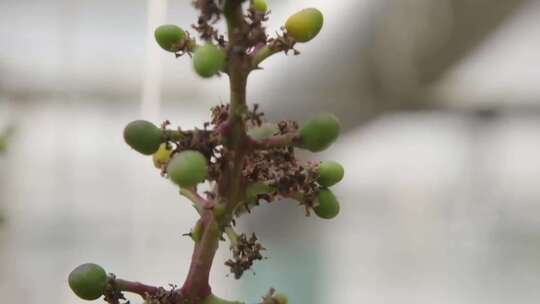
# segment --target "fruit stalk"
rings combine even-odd
[[[246,152],[245,145],[247,141],[246,128],[243,117],[247,109],[246,104],[246,98],[247,76],[249,72],[250,60],[243,50],[242,42],[237,35],[244,25],[241,8],[241,1],[235,0],[228,0],[225,4],[224,13],[227,21],[229,37],[228,57],[229,61],[227,67],[230,85],[230,104],[228,126],[223,133],[224,141],[235,156],[231,165],[225,170],[223,179],[218,184],[218,197],[224,200],[226,205],[226,213],[220,222],[214,217],[212,210],[208,209],[204,210],[201,218],[202,230],[202,238],[195,245],[188,275],[181,290],[181,296],[195,301],[213,297],[209,283],[209,275],[216,252],[218,248],[221,235],[221,227],[228,226],[232,217],[232,213],[241,200],[241,176],[244,157]]]

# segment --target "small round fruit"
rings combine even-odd
[[[321,186],[328,187],[333,186],[342,180],[344,175],[344,170],[343,166],[338,163],[334,161],[324,161],[319,166],[319,177],[318,181]]]
[[[186,188],[191,187],[203,182],[206,178],[208,173],[208,166],[207,161],[203,154],[197,151],[187,150],[174,155],[167,167],[167,171],[169,176],[172,181],[181,187]]]
[[[68,280],[69,285],[73,292],[79,297],[85,300],[95,300],[102,296],[105,290],[107,283],[107,275],[105,271],[101,266],[90,263],[83,264],[74,269],[69,275]]]
[[[180,50],[179,46],[181,45],[185,38],[185,34],[184,30],[179,27],[175,25],[169,24],[159,26],[155,31],[154,34],[156,41],[160,46],[162,48],[167,51],[172,52],[176,52]]]
[[[324,150],[332,144],[337,138],[340,132],[340,123],[336,116],[332,114],[325,113],[309,120],[300,128],[299,133],[301,141],[301,147],[314,152],[319,152]]]
[[[208,78],[213,76],[219,72],[223,68],[225,64],[225,55],[223,50],[211,44],[207,44],[196,49],[193,55],[193,67],[197,74],[204,78]]]
[[[255,11],[259,13],[266,13],[268,9],[267,3],[263,0],[253,0],[252,5],[251,3],[251,8]]]
[[[276,304],[288,304],[288,299],[286,295],[281,293],[275,293],[272,298],[278,303]]]
[[[315,213],[321,218],[326,219],[331,219],[337,216],[340,210],[340,206],[339,203],[334,195],[330,190],[326,189],[321,189],[317,195],[317,204],[314,208]]]
[[[289,17],[285,25],[288,34],[292,36],[296,41],[301,42],[307,42],[313,39],[320,31],[323,25],[323,16],[321,12],[317,9],[313,8],[307,8],[296,13]]]
[[[276,124],[269,123],[265,123],[260,126],[248,130],[247,133],[249,137],[256,141],[261,141],[267,139],[275,134],[279,132],[279,130]]]
[[[159,146],[159,148],[152,156],[153,163],[156,168],[161,169],[163,165],[165,165],[170,159],[170,158],[172,151],[167,148],[167,144],[163,143]]]
[[[162,141],[162,130],[150,122],[142,120],[137,120],[132,122],[131,122],[125,127],[123,135],[126,142],[130,147],[139,152],[145,155],[150,155],[156,152],[159,148]]]

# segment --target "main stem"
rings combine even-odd
[[[229,75],[230,87],[230,99],[229,118],[227,122],[227,132],[224,132],[224,140],[232,160],[224,172],[222,180],[218,181],[218,196],[217,201],[223,201],[226,205],[226,215],[217,219],[211,210],[205,208],[199,220],[202,228],[202,237],[195,245],[188,275],[180,291],[180,298],[194,304],[202,303],[207,299],[213,297],[209,281],[210,272],[215,255],[218,248],[223,228],[230,225],[233,212],[243,199],[242,182],[242,171],[246,150],[245,146],[247,142],[246,129],[244,121],[244,116],[247,110],[246,101],[246,93],[247,77],[251,68],[251,61],[242,44],[242,30],[245,25],[242,12],[242,0],[225,0],[224,13],[227,20],[229,39],[229,44],[227,48],[228,56],[228,66],[227,71]]]

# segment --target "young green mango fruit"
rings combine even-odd
[[[261,13],[266,13],[268,9],[267,3],[263,0],[253,0],[251,4],[251,8],[256,12]]]
[[[196,73],[200,76],[204,78],[208,78],[214,76],[224,67],[225,63],[225,54],[223,50],[219,48],[212,44],[207,44],[197,48],[193,55],[193,66]]]
[[[156,168],[161,169],[161,167],[169,161],[171,156],[172,151],[167,148],[167,144],[166,143],[162,143],[159,147],[158,149],[152,156],[153,163]]]
[[[105,271],[101,266],[91,263],[86,263],[77,267],[69,274],[68,283],[73,292],[82,299],[87,300],[95,300],[101,297],[105,290],[107,283],[107,275]]]
[[[321,189],[317,195],[317,204],[314,208],[316,215],[324,219],[331,219],[337,216],[340,210],[340,206],[339,203],[334,195],[330,190],[326,189]]]
[[[183,29],[175,25],[169,24],[159,26],[155,31],[154,34],[156,41],[160,47],[167,51],[172,52],[176,52],[180,50],[179,46],[183,42],[186,37],[186,35]]]
[[[272,297],[277,303],[278,304],[288,304],[288,299],[286,295],[281,293],[277,293],[272,296]]]
[[[292,36],[297,42],[307,42],[315,38],[320,31],[323,25],[323,15],[318,9],[314,8],[307,8],[296,13],[289,17],[285,25],[288,34]]]
[[[127,144],[132,148],[142,154],[146,155],[150,155],[156,152],[159,148],[163,140],[162,130],[150,122],[143,120],[137,120],[129,123],[125,128],[123,134],[124,139]]]
[[[340,132],[340,125],[339,121],[335,115],[326,113],[317,116],[309,120],[300,128],[299,133],[301,141],[301,147],[314,152],[319,152],[324,150],[332,144],[337,138]]]
[[[334,161],[323,161],[319,166],[319,177],[318,181],[321,186],[328,187],[332,186],[336,184],[342,180],[344,176],[344,170],[343,166],[338,163]]]
[[[207,160],[203,154],[197,151],[187,150],[174,155],[172,159],[168,162],[167,171],[170,179],[175,183],[181,187],[186,188],[195,186],[200,183],[204,182],[208,173],[208,165]]]

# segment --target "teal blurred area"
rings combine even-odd
[[[332,148],[320,154],[302,154],[302,159],[337,160],[345,166],[345,180],[333,189],[341,202],[341,215],[332,221],[304,216],[304,210],[289,200],[262,205],[237,223],[239,232],[255,232],[266,249],[263,259],[239,281],[227,275],[228,243],[222,242],[211,277],[215,294],[256,304],[271,286],[289,295],[290,303],[404,303],[479,304],[534,303],[540,300],[538,251],[540,247],[540,136],[540,56],[540,4],[533,0],[405,0],[289,1],[267,0],[273,12],[267,29],[276,32],[290,13],[310,5],[322,9],[326,25],[316,41],[298,46],[302,56],[274,56],[250,77],[249,102],[259,104],[270,120],[303,119],[323,111],[335,112],[343,122],[344,134]],[[229,100],[226,77],[203,81],[193,74],[188,57],[177,59],[160,51],[151,38],[154,25],[173,22],[187,29],[197,16],[188,1],[143,0],[131,1],[2,0],[0,4],[0,133],[11,125],[14,131],[5,142],[5,153],[0,153],[0,293],[5,303],[82,303],[68,290],[66,279],[69,271],[82,262],[96,262],[120,276],[153,284],[180,284],[186,274],[192,248],[191,240],[181,236],[192,228],[197,215],[172,184],[160,176],[149,159],[137,154],[123,143],[121,132],[127,122],[141,117],[157,123],[167,119],[183,128],[201,127],[209,118],[209,107]]]

